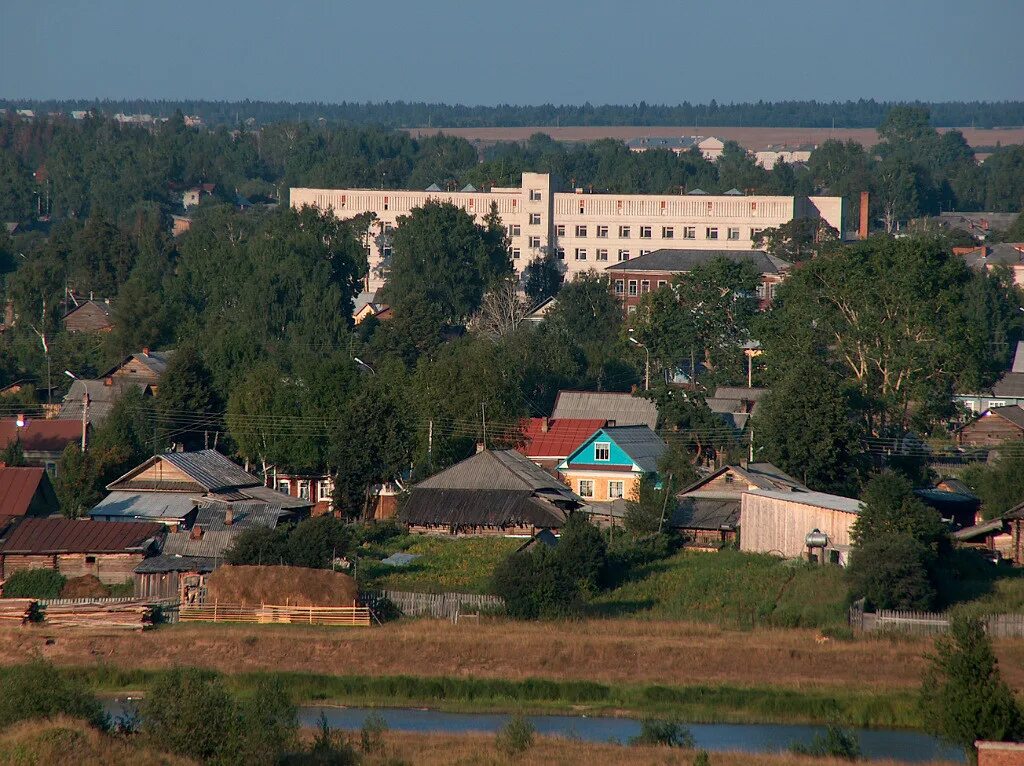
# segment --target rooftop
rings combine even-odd
[[[27,419],[24,426],[18,428],[17,419],[0,419],[0,448],[4,448],[17,439],[21,441],[22,449],[28,452],[61,452],[70,443],[81,441],[82,431],[81,423],[61,420]]]
[[[756,489],[757,490],[746,490],[743,494],[776,499],[799,504],[856,514],[860,512],[861,503],[858,499],[818,492],[792,492]]]
[[[605,421],[600,419],[570,419],[530,418],[526,422],[523,432],[523,442],[516,450],[530,458],[564,458],[574,451],[596,431],[605,425]],[[548,425],[547,431],[543,430],[545,421]]]
[[[552,419],[600,419],[613,426],[630,425],[646,425],[652,429],[656,428],[658,415],[657,405],[651,400],[628,393],[562,390],[558,392],[552,414]]]
[[[659,461],[667,448],[665,441],[646,425],[605,427],[602,431],[609,436],[643,471],[651,473],[657,472]]]
[[[25,518],[13,524],[0,544],[0,554],[21,553],[32,554],[83,553],[115,553],[144,551],[153,541],[165,535],[166,527],[162,524],[138,522],[104,522],[55,518]]]
[[[0,516],[25,516],[28,512],[33,499],[42,482],[50,483],[44,469],[40,467],[1,467],[0,472]]]
[[[761,274],[780,274],[789,269],[790,263],[759,250],[721,250],[675,249],[662,248],[629,260],[610,265],[606,270],[612,272],[623,271],[627,272],[640,271],[675,273],[685,273],[718,258],[722,258],[736,262],[751,262]]]

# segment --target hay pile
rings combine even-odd
[[[97,598],[109,596],[109,589],[95,575],[86,575],[68,579],[61,590],[60,597],[65,599],[74,598]]]
[[[239,604],[257,606],[262,604],[304,606],[355,606],[358,590],[354,579],[346,574],[325,570],[286,566],[235,566],[225,565],[212,572],[207,581],[207,603]]]

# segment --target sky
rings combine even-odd
[[[0,0],[0,98],[122,98],[313,101],[419,101],[472,104],[682,103],[873,98],[880,100],[1024,100],[1024,0],[778,0],[755,2],[744,0],[584,0],[521,0],[501,3],[485,0],[333,0]]]

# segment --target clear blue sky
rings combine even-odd
[[[743,0],[585,0],[522,0],[502,3],[486,0],[347,1],[343,0],[0,0],[0,98],[180,98],[351,101],[409,100],[475,104],[516,103],[662,103],[799,99],[972,100],[1024,99],[1024,0],[777,0],[754,2]]]

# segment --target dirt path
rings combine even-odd
[[[630,683],[772,685],[794,688],[845,685],[865,690],[916,687],[925,664],[922,655],[932,647],[929,641],[821,641],[812,630],[725,631],[711,626],[682,623],[611,620],[561,624],[531,624],[500,620],[476,625],[419,620],[366,629],[332,629],[297,626],[204,625],[192,624],[165,627],[139,634],[101,634],[28,628],[0,630],[0,664],[12,664],[40,655],[62,665],[112,665],[116,667],[149,669],[195,664],[226,672],[273,670],[341,674],[450,676],[518,679],[536,677]],[[1018,691],[1024,690],[1024,641],[997,643],[1004,678]]]

